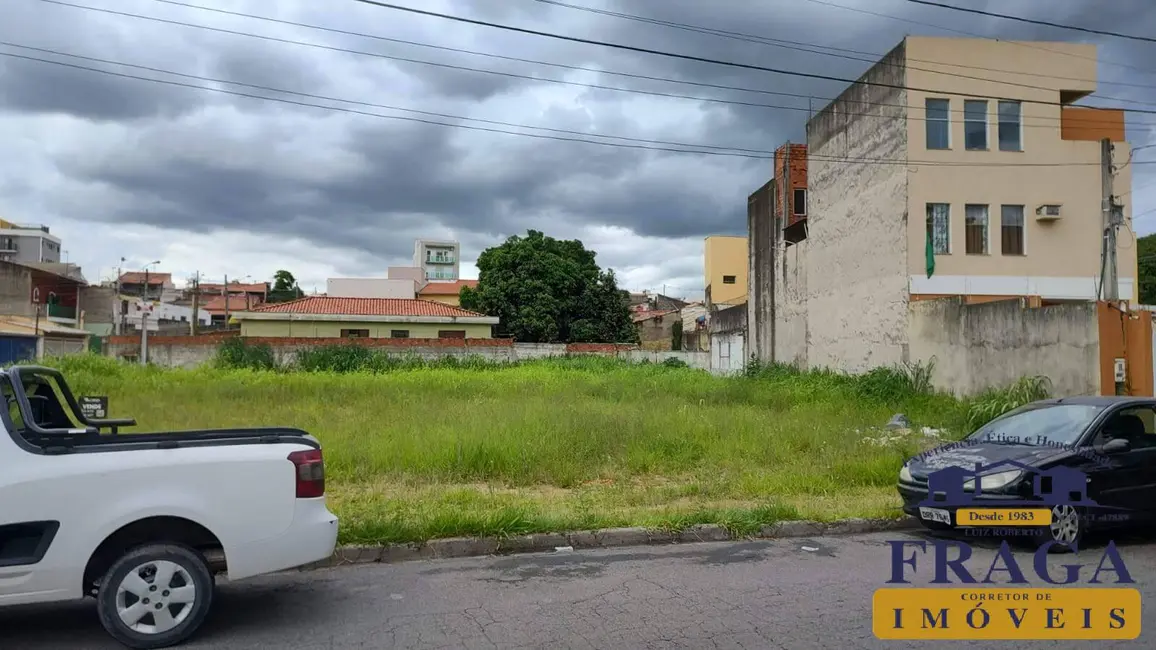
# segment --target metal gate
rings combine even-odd
[[[22,362],[32,361],[36,360],[36,336],[23,336],[5,335],[0,337],[0,365],[11,365]]]
[[[742,371],[745,360],[745,338],[742,332],[730,332],[711,335],[711,370],[717,374],[733,374]]]

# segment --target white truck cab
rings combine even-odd
[[[196,632],[212,605],[215,574],[224,572],[231,581],[306,565],[330,557],[336,545],[338,521],[326,506],[323,457],[319,441],[300,429],[278,428],[191,431],[122,435],[118,429],[136,424],[131,420],[95,420],[84,415],[59,371],[35,366],[18,366],[0,370],[0,392],[7,404],[0,411],[0,523],[0,606],[62,601],[95,596],[101,623],[114,638],[131,648],[160,648],[180,644]]]

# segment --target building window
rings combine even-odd
[[[409,338],[410,335],[409,330],[391,330],[390,338]]]
[[[1001,210],[1001,247],[1003,255],[1025,255],[1024,239],[1025,233],[1024,205],[1002,205]]]
[[[807,214],[806,201],[806,189],[795,189],[793,192],[793,214],[797,216],[804,216]]]
[[[965,228],[966,254],[988,255],[988,206],[968,204],[965,208]]]
[[[466,333],[462,330],[439,330],[438,335],[438,339],[466,339]]]
[[[724,284],[736,284],[736,276],[732,275],[724,275],[722,279]]]
[[[964,119],[965,149],[970,150],[984,150],[988,148],[987,138],[988,134],[987,119],[988,102],[981,100],[965,100],[964,105]]]
[[[950,205],[945,203],[928,203],[927,208],[927,231],[930,237],[934,254],[939,255],[950,254]]]
[[[1003,151],[1022,151],[1021,104],[1016,101],[999,101],[998,106],[998,127],[999,149]]]
[[[950,102],[946,99],[934,99],[928,98],[925,105],[926,119],[926,148],[931,149],[948,149],[950,145]]]
[[[369,335],[369,329],[340,329],[340,336],[343,338],[367,338]]]

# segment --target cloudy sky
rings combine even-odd
[[[191,0],[186,3],[336,30],[328,31],[151,0],[66,0],[71,4],[159,18],[164,22],[35,0],[0,0],[0,216],[15,222],[48,224],[91,281],[112,277],[122,256],[130,269],[155,259],[180,282],[199,270],[205,278],[267,278],[282,267],[295,273],[307,290],[324,287],[326,277],[383,275],[385,267],[408,263],[416,237],[458,239],[468,263],[484,248],[529,228],[584,241],[629,289],[702,297],[702,239],[709,234],[744,234],[746,196],[769,178],[769,160],[608,146],[497,133],[486,129],[650,147],[680,148],[637,141],[662,141],[759,151],[803,138],[809,100],[836,96],[842,85],[562,42],[369,6],[349,0]],[[1100,44],[1100,106],[1133,99],[1129,107],[1156,109],[1156,45],[969,15],[897,0],[567,0],[568,4],[794,42],[788,45],[700,33],[532,0],[395,0],[399,4],[565,34],[715,58],[854,78],[907,34],[1085,41]],[[956,4],[1102,29],[1156,35],[1156,4],[1150,0],[950,0]],[[1134,213],[1156,209],[1156,165],[1135,167]],[[15,55],[288,101],[277,102],[121,77],[10,56]],[[1156,141],[1156,114],[1130,114],[1129,137],[1135,146]],[[1156,231],[1155,211],[1136,221],[1138,234]],[[795,97],[709,87],[702,84],[803,95]],[[1156,161],[1155,147],[1136,156]],[[611,72],[690,82],[641,79]],[[636,139],[592,138],[595,133]]]

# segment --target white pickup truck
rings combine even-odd
[[[160,648],[179,644],[195,633],[212,607],[216,573],[224,573],[233,581],[308,564],[329,557],[335,549],[338,522],[326,506],[322,452],[317,440],[302,430],[281,428],[192,431],[121,435],[119,428],[136,425],[134,420],[96,420],[85,416],[59,371],[35,366],[18,366],[0,370],[0,393],[8,404],[0,413],[4,431],[0,431],[0,606],[53,602],[94,596],[102,625],[116,640],[131,648]]]

